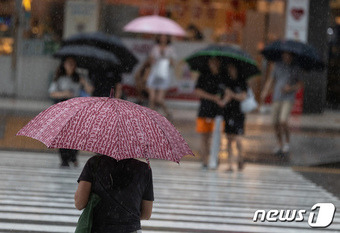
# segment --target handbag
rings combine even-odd
[[[79,218],[77,224],[76,228],[75,233],[91,233],[92,229],[93,219],[93,215],[94,209],[101,199],[100,196],[92,192],[91,191],[88,202],[85,208]],[[98,161],[95,168],[95,172],[93,176],[93,185],[96,179],[96,171],[98,167],[99,159]]]
[[[241,112],[246,113],[248,113],[254,110],[258,107],[258,104],[256,100],[253,92],[251,88],[248,88],[247,93],[247,98],[241,102],[240,107],[241,108]]]
[[[94,207],[98,204],[101,199],[97,194],[93,193],[91,193],[89,199],[89,200],[85,208],[79,218],[75,232],[76,233],[91,233],[93,220],[93,213]]]

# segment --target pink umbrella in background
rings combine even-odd
[[[169,160],[179,163],[180,159],[186,155],[193,155],[193,153],[181,135],[173,125],[164,117],[155,111],[145,107],[126,101],[119,99],[104,97],[82,97],[71,99],[54,105],[39,114],[17,133],[17,135],[27,136],[38,140],[44,143],[48,148],[63,148],[81,150],[102,154],[112,157],[118,160],[130,158],[146,158],[147,162],[151,158]]]
[[[141,33],[156,34],[161,34],[177,36],[184,36],[187,34],[186,33],[181,26],[174,21],[168,18],[159,16],[157,15],[153,15],[151,16],[145,16],[139,17],[135,19],[130,22],[125,26],[124,27],[124,31],[131,32]]]

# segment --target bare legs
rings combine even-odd
[[[278,144],[280,148],[283,148],[284,146],[284,144],[286,144],[288,145],[290,141],[290,136],[289,127],[287,123],[288,122],[279,122],[281,123],[276,123],[274,124],[275,132]]]
[[[161,107],[164,112],[166,115],[166,117],[170,117],[170,113],[166,105],[165,104],[165,96],[167,91],[165,90],[163,90],[149,89],[149,106],[151,109],[155,109],[157,105],[158,106]]]
[[[243,150],[242,141],[242,137],[237,135],[227,135],[227,144],[228,160],[227,158],[228,167],[227,171],[231,171],[233,170],[232,168],[233,156],[232,143],[235,142],[236,144],[237,153],[237,157],[238,169],[241,170],[243,169],[244,165]]]
[[[289,152],[290,133],[289,130],[288,121],[292,106],[292,103],[288,101],[281,101],[279,102],[274,102],[273,105],[273,120],[276,138],[278,143],[279,148],[274,152],[277,154],[282,155],[280,154],[285,153]]]
[[[201,153],[202,163],[204,167],[207,167],[208,165],[209,156],[210,148],[211,133],[202,133],[201,140]]]

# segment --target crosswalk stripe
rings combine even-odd
[[[142,221],[143,233],[208,232],[255,232],[270,233],[292,232],[303,233],[312,231],[307,222],[310,209],[315,203],[330,202],[339,207],[340,202],[335,196],[296,173],[290,167],[279,167],[249,164],[244,171],[227,174],[220,170],[216,171],[202,171],[199,164],[195,162],[183,162],[179,165],[164,161],[151,160],[151,165],[153,169],[155,200],[152,218],[147,221]],[[61,233],[74,232],[77,221],[81,212],[75,209],[73,198],[81,168],[71,169],[58,169],[58,156],[52,154],[40,153],[8,152],[0,151],[0,233],[15,232],[26,233],[30,232]],[[271,210],[307,209],[303,222],[253,222],[253,215],[257,209]],[[313,229],[313,232],[340,232],[340,216],[335,215],[333,224],[325,229]],[[80,156],[80,162],[84,165],[89,156]]]

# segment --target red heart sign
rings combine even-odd
[[[301,20],[299,19],[303,16],[304,12],[304,9],[298,8],[292,8],[291,11],[292,16],[296,19],[294,20]]]

